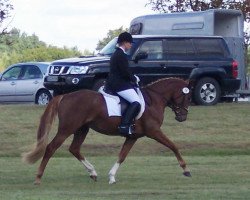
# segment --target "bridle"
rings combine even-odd
[[[188,94],[183,93],[177,97],[176,100],[179,100],[177,99],[183,98],[181,102],[179,104],[175,104],[174,105],[173,100],[170,100],[167,105],[169,107],[177,114],[175,115],[182,115],[181,113],[181,109],[182,109],[187,112],[184,114],[187,114],[189,110],[188,111],[188,107],[183,106],[185,100]]]
[[[187,97],[188,93],[181,92],[183,93],[179,95],[176,99],[177,100],[181,98],[182,96],[183,98],[181,102],[182,103],[176,104],[174,104],[172,99],[170,100],[169,101],[166,97],[162,96],[162,94],[156,91],[151,88],[146,88],[149,90],[157,94],[158,95],[163,97],[164,101],[165,101],[167,106],[171,108],[176,114],[177,115],[181,115],[181,109],[182,109],[187,112],[185,114],[189,113],[188,112],[188,107],[184,107],[183,105],[186,97]]]

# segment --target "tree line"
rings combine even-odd
[[[65,47],[61,48],[54,46],[48,45],[44,42],[39,40],[38,36],[34,34],[30,36],[25,33],[20,33],[22,32],[14,27],[8,34],[4,34],[0,35],[0,72],[8,66],[15,63],[31,61],[51,61],[63,58],[69,57],[80,56],[81,52],[76,47],[70,48]]]
[[[49,45],[42,41],[40,41],[39,37],[34,34],[32,35],[28,35],[24,32],[22,33],[19,29],[14,28],[6,34],[0,34],[0,72],[8,66],[15,63],[33,61],[51,61],[71,57],[76,57],[89,55],[93,55],[95,53],[85,49],[83,52],[79,51],[77,47],[70,48],[66,47],[60,48],[55,46]],[[96,49],[98,51],[102,49],[107,43],[122,32],[128,29],[124,29],[121,26],[120,28],[108,31],[107,36],[100,40],[98,42]]]

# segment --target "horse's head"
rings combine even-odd
[[[168,101],[168,105],[174,112],[176,117],[175,118],[177,121],[182,122],[186,120],[187,119],[188,109],[190,102],[191,96],[191,92],[188,86],[186,85],[187,86],[178,87],[174,90],[173,95],[169,102]]]
[[[164,78],[145,86],[146,90],[151,91],[159,96],[163,99],[164,103],[164,105],[169,107],[174,111],[176,116],[175,119],[180,122],[184,121],[187,119],[188,109],[191,97],[191,92],[190,88],[192,88],[193,84],[193,82],[188,82],[178,78]]]

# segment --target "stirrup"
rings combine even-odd
[[[132,125],[121,125],[118,127],[120,134],[122,134],[124,136],[131,136],[134,132],[134,126]]]

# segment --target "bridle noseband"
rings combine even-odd
[[[181,102],[182,103],[176,104],[175,103],[174,105],[173,100],[169,100],[171,101],[167,102],[167,106],[171,108],[177,115],[181,114],[181,109],[185,110],[187,115],[188,111],[188,107],[184,107],[183,105],[186,97],[188,95],[184,93],[183,93],[177,97],[176,100],[180,99],[181,97],[183,98]]]

